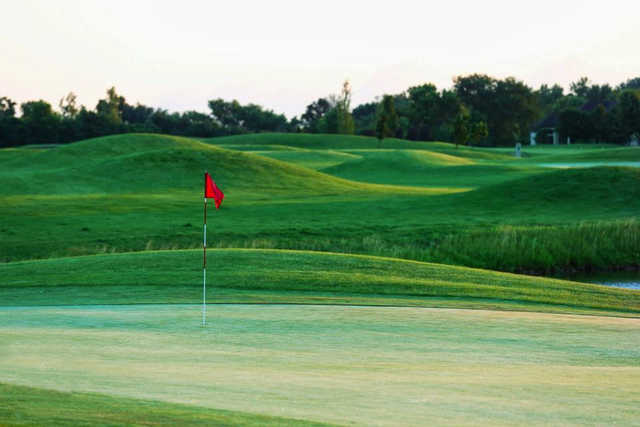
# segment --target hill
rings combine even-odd
[[[279,191],[314,192],[324,193],[359,190],[362,186],[282,162],[247,153],[227,150],[186,138],[167,136],[134,134],[111,136],[89,140],[45,150],[24,150],[6,161],[6,166],[0,174],[3,195],[46,194],[144,193],[158,193],[177,190],[197,193],[202,187],[202,172],[208,169],[223,188]]]
[[[336,150],[355,149],[394,149],[413,150],[418,149],[447,154],[458,157],[493,160],[504,160],[514,158],[507,154],[469,147],[460,146],[456,149],[454,144],[442,142],[432,142],[412,141],[394,138],[386,138],[381,141],[372,137],[349,135],[323,134],[260,133],[203,139],[207,143],[229,147],[234,146],[252,146],[256,147],[275,146],[284,146],[311,149],[332,149]]]
[[[497,208],[529,208],[536,205],[540,210],[547,206],[551,209],[557,208],[562,205],[575,209],[578,219],[582,212],[581,208],[595,209],[600,208],[614,207],[638,211],[640,203],[640,168],[620,167],[602,167],[562,169],[519,179],[482,188],[461,197],[477,203],[485,203]]]

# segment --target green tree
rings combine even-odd
[[[544,84],[534,93],[537,97],[540,109],[545,115],[551,112],[553,106],[556,102],[564,97],[564,90],[560,85],[555,84],[551,87],[545,84]]]
[[[395,136],[398,128],[398,116],[395,110],[393,95],[384,95],[378,115],[376,126],[376,136],[380,142],[386,137],[391,137]]]
[[[69,92],[66,97],[61,98],[59,102],[59,107],[63,118],[69,118],[73,119],[78,114],[79,110],[76,104],[77,97],[73,92]]]
[[[574,140],[582,139],[583,140],[590,138],[592,134],[592,131],[590,127],[591,122],[590,122],[588,114],[580,110],[574,109],[569,109],[560,113],[558,121],[558,129],[562,138],[570,137]]]
[[[556,114],[559,114],[563,111],[571,109],[579,109],[586,103],[586,99],[572,94],[570,94],[555,101],[551,108],[551,111]]]
[[[489,115],[489,129],[496,143],[506,145],[513,143],[512,136],[517,128],[520,132],[524,132],[531,128],[534,122],[539,116],[539,111],[537,99],[531,88],[516,79],[510,77],[503,80],[497,81],[493,101],[494,106]]]
[[[318,127],[320,120],[325,116],[332,107],[328,99],[324,98],[320,98],[308,105],[307,105],[305,113],[301,115],[301,121],[305,132],[314,133],[319,133]]]
[[[640,89],[640,77],[634,77],[636,78],[629,79],[625,82],[620,84],[616,89],[618,91],[622,91],[628,89],[633,89],[637,90]]]
[[[627,90],[620,95],[618,107],[618,118],[622,134],[626,143],[633,134],[640,134],[640,101],[639,96],[635,91]]]
[[[489,134],[488,129],[486,122],[482,121],[475,121],[471,126],[471,136],[470,138],[474,145],[478,145],[482,143],[482,142],[486,140]]]
[[[494,106],[493,98],[496,90],[497,80],[487,75],[481,74],[474,74],[467,76],[458,76],[454,78],[454,88],[458,97],[462,103],[472,110],[477,112],[481,115],[488,118]]]
[[[459,145],[466,145],[469,138],[469,121],[470,115],[467,107],[461,106],[459,111],[455,119],[454,123],[454,127],[453,138],[457,149]]]
[[[379,106],[379,102],[371,102],[362,104],[353,109],[352,114],[355,125],[355,133],[359,135],[374,136],[376,132],[377,114]]]
[[[335,107],[337,118],[337,133],[342,134],[353,134],[355,130],[355,124],[350,110],[351,96],[351,89],[348,79],[343,84],[342,90]]]
[[[24,128],[24,144],[58,143],[58,138],[59,116],[53,111],[51,105],[42,99],[37,101],[31,101],[21,104],[22,116],[21,120]]]
[[[4,147],[19,145],[20,120],[15,117],[16,109],[15,110],[16,103],[6,97],[0,97],[0,147],[6,146]]]
[[[590,113],[589,119],[591,123],[591,127],[593,132],[593,136],[596,142],[604,142],[607,138],[610,131],[610,124],[609,126],[610,119],[608,114],[605,108],[601,103]]]
[[[432,140],[433,130],[436,124],[439,114],[438,108],[439,106],[439,95],[435,85],[429,83],[418,86],[408,88],[408,94],[410,113],[409,111],[411,124],[409,131],[409,138],[416,140]]]
[[[478,74],[454,78],[454,87],[460,101],[467,106],[471,108],[474,119],[479,117],[486,121],[493,143],[499,145],[508,145],[512,144],[513,133],[517,126],[521,130],[529,129],[537,118],[540,111],[537,97],[533,90],[522,82],[510,77],[503,80],[497,80],[489,76]]]
[[[122,111],[126,103],[125,98],[116,93],[115,87],[112,87],[107,90],[107,98],[99,100],[96,106],[96,110],[98,117],[98,131],[100,135],[103,135],[117,133],[124,131],[122,117]]]
[[[570,89],[573,94],[579,97],[583,98],[587,98],[589,90],[590,84],[588,77],[581,77],[579,80],[570,84]]]

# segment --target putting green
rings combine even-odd
[[[640,380],[640,319],[466,310],[368,307],[209,305],[207,328],[201,328],[199,305],[141,305],[132,306],[36,307],[0,307],[0,382],[69,391],[85,391],[335,423],[424,425],[429,424],[629,424],[640,419],[640,401],[636,390]]]

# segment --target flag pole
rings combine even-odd
[[[207,209],[206,186],[206,171],[205,173],[205,181],[204,214],[203,241],[203,294],[202,317],[202,326],[204,327],[206,323],[206,236],[207,214]]]

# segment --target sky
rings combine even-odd
[[[542,83],[559,84],[568,90],[570,83],[585,75],[595,83],[614,85],[640,75],[640,57],[638,53],[640,2],[615,0],[459,1],[348,1],[223,1],[102,0],[18,1],[0,0],[2,32],[0,39],[0,94],[19,103],[42,98],[57,107],[58,100],[73,90],[79,102],[91,110],[112,86],[132,104],[139,103],[172,111],[195,110],[208,113],[207,100],[218,98],[256,104],[290,117],[304,113],[305,107],[316,99],[340,92],[343,81],[349,79],[352,89],[352,108],[384,94],[394,94],[424,83],[433,83],[439,88],[451,88],[453,76],[482,73],[501,78],[512,76],[537,89]]]

